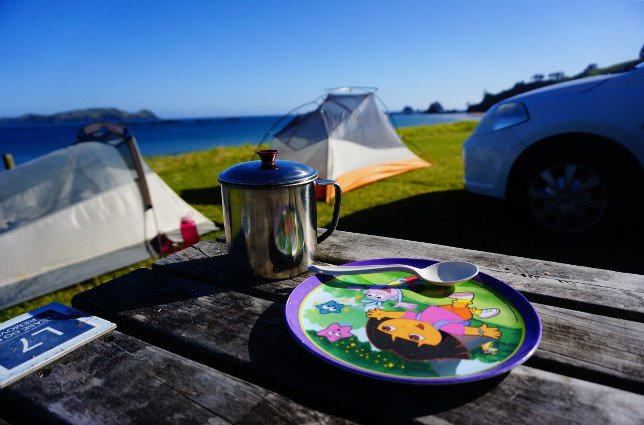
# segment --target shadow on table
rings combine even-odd
[[[182,301],[195,299],[228,291],[227,289],[205,284],[195,284],[187,279],[168,273],[160,273],[154,270],[140,268],[90,289],[77,294],[71,299],[73,307],[110,320],[115,320],[122,315],[128,320],[130,314],[134,311],[142,311],[150,309],[155,313],[160,313],[171,309],[170,305]],[[206,262],[206,260],[197,260],[197,262]],[[185,286],[179,283],[185,280]],[[140,296],[145,293],[145,297]]]
[[[339,222],[338,230],[377,235],[510,255],[640,274],[644,274],[644,263],[640,260],[643,252],[639,238],[644,234],[644,222],[631,223],[620,232],[601,238],[578,240],[573,238],[557,237],[526,225],[511,213],[511,208],[501,201],[475,196],[463,190],[454,190],[423,194],[388,204],[375,207],[342,217]]]
[[[508,373],[485,380],[454,385],[430,385],[406,384],[372,378],[344,370],[319,358],[301,346],[291,334],[286,323],[284,305],[275,303],[263,312],[252,327],[248,343],[251,368],[260,384],[291,397],[301,403],[327,413],[347,417],[360,423],[367,421],[378,423],[408,423],[414,419],[436,414],[458,408],[479,398],[491,391],[507,377]]]

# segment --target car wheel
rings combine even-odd
[[[556,159],[543,157],[533,162],[524,171],[517,186],[519,205],[525,215],[540,227],[557,234],[570,235],[582,235],[597,231],[603,230],[616,221],[615,217],[619,212],[623,188],[614,181],[614,177],[608,168],[591,156],[577,153],[570,153]]]

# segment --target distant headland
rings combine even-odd
[[[485,91],[482,101],[476,104],[468,104],[465,110],[445,110],[439,101],[432,102],[427,109],[418,110],[406,105],[400,112],[389,112],[393,114],[409,114],[464,113],[483,113],[496,103],[511,97],[531,90],[566,81],[595,75],[619,72],[629,69],[642,60],[637,59],[602,68],[600,68],[595,64],[590,64],[580,73],[571,77],[565,76],[563,72],[553,72],[548,74],[548,78],[543,74],[536,74],[531,77],[531,82],[519,81],[512,87],[495,94]],[[58,113],[50,115],[26,114],[16,117],[0,117],[0,125],[74,123],[85,123],[101,121],[107,121],[123,123],[139,121],[148,121],[152,124],[163,124],[177,122],[173,120],[161,120],[152,112],[146,109],[142,109],[134,113],[127,112],[116,108],[90,108]],[[237,118],[229,118],[230,121]]]
[[[26,114],[13,118],[0,118],[0,125],[14,124],[69,123],[77,123],[103,121],[117,122],[143,120],[158,120],[158,116],[146,109],[142,109],[135,113],[131,113],[115,108],[90,108],[88,109],[81,109],[58,113],[50,115]]]

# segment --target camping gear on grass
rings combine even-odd
[[[297,115],[279,131],[273,137],[271,148],[280,151],[281,158],[306,164],[316,169],[321,179],[331,179],[337,181],[345,192],[352,190],[373,182],[430,165],[413,154],[401,140],[386,116],[376,105],[375,89],[342,88],[330,90],[324,99],[314,111]],[[324,191],[317,197],[328,200],[334,195],[328,188],[320,188]]]
[[[51,292],[108,272],[157,256],[150,242],[164,236],[175,242],[181,242],[180,224],[182,215],[191,214],[201,234],[217,230],[216,225],[185,202],[142,161],[134,138],[125,127],[110,123],[94,123],[80,129],[77,143],[0,173],[0,308],[4,308]]]
[[[188,214],[181,218],[181,223],[180,230],[182,235],[183,243],[184,247],[188,247],[193,245],[200,241],[199,234],[194,219]]]
[[[318,175],[316,170],[303,164],[284,160],[274,160],[279,152],[271,150],[261,150],[257,152],[261,159],[235,165],[218,175],[221,189],[226,241],[231,255],[242,273],[270,279],[290,278],[304,273],[313,262],[317,246],[333,232],[338,222],[341,205],[342,191],[337,182],[328,180],[316,180]],[[333,185],[335,189],[335,200],[332,222],[322,235],[317,236],[317,217],[315,197],[316,188],[321,185]]]

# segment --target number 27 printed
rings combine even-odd
[[[38,347],[44,343],[40,342],[32,346],[29,346],[29,344],[26,338],[21,338],[20,341],[21,341],[23,346],[23,351],[21,352],[25,353],[29,351]],[[42,332],[47,331],[51,332],[59,336],[63,335],[63,332],[57,330],[50,327],[46,327],[30,335],[34,336]]]

